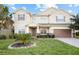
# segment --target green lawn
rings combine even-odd
[[[8,45],[9,45],[16,40],[12,39],[2,40],[0,40],[0,55],[40,55],[38,54],[45,55],[65,55],[63,54],[68,55],[74,54],[78,55],[79,53],[79,48],[74,47],[70,45],[64,43],[53,39],[48,39],[48,41],[45,37],[44,40],[42,37],[39,41],[39,39],[35,41],[37,45],[35,47],[31,48],[24,49],[26,48],[20,49],[8,49]]]

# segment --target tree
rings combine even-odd
[[[71,21],[75,22],[70,25],[70,28],[75,30],[79,30],[79,15],[78,13],[75,17],[74,14],[72,19],[71,17]]]
[[[5,23],[6,25],[6,22],[10,20],[11,21],[12,21],[11,18],[12,18],[12,14],[9,13],[9,8],[8,7],[1,4],[0,5],[0,30],[2,28],[6,28]]]

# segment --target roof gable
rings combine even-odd
[[[51,7],[52,8],[48,8],[47,10],[40,12],[37,14],[34,15],[50,15],[56,12],[61,12],[59,13],[63,12],[68,15],[72,16],[73,15],[69,13],[62,9],[58,9]]]
[[[30,15],[31,16],[33,15],[29,12],[28,12],[22,8],[21,8],[19,9],[18,9],[14,12],[11,14],[15,14],[20,11],[24,12]]]

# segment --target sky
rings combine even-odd
[[[9,12],[11,12],[11,13],[17,10],[17,9],[22,8],[26,10],[27,12],[31,12],[33,14],[43,11],[44,11],[49,8],[52,7],[56,8],[57,9],[62,9],[72,14],[76,14],[79,13],[79,4],[4,4],[9,7]]]

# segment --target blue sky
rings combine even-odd
[[[34,13],[38,13],[39,11],[43,11],[47,9],[48,8],[53,7],[58,9],[62,9],[72,14],[76,14],[79,13],[79,4],[4,4],[7,5],[9,8],[9,12],[11,12],[11,13],[18,9],[18,8],[22,8],[26,10],[28,12],[30,12],[34,14]]]

